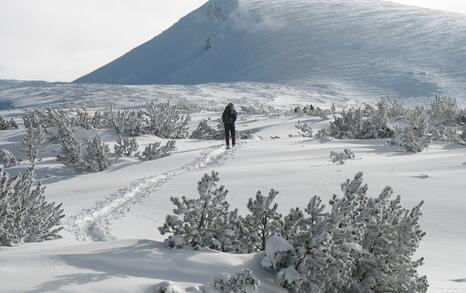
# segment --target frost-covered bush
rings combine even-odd
[[[273,202],[278,194],[278,192],[272,189],[267,195],[263,195],[259,190],[257,193],[255,199],[250,198],[247,205],[250,214],[244,218],[244,224],[248,227],[255,227],[251,231],[250,235],[248,235],[249,242],[247,245],[252,248],[252,251],[264,251],[266,247],[266,241],[268,237],[281,230],[281,222],[282,216],[277,212],[278,204]]]
[[[211,175],[205,174],[199,183],[197,189],[199,194],[199,198],[189,199],[184,196],[180,198],[172,197],[171,200],[176,207],[173,211],[175,215],[168,215],[163,226],[158,227],[161,235],[171,234],[165,241],[169,247],[180,247],[187,245],[197,248],[204,247],[221,250],[222,244],[220,241],[220,235],[225,233],[228,227],[228,220],[230,216],[229,205],[226,199],[227,191],[224,186],[218,186],[219,178],[218,173],[212,171]]]
[[[306,122],[304,122],[298,121],[298,123],[294,126],[300,131],[298,132],[299,136],[309,138],[313,138],[314,136],[312,127]]]
[[[395,136],[391,141],[391,143],[402,147],[409,152],[421,152],[425,149],[432,143],[432,139],[433,135],[430,126],[429,122],[429,118],[426,112],[423,108],[418,107],[413,110],[409,111],[406,118],[405,125],[397,128],[395,132]]]
[[[61,146],[61,152],[57,156],[57,160],[61,162],[66,166],[79,171],[83,171],[87,168],[84,160],[82,148],[82,144],[69,125],[64,124],[59,127],[59,142]]]
[[[453,125],[456,123],[459,112],[459,108],[456,99],[451,97],[442,96],[436,95],[432,103],[431,104],[430,115],[432,123],[437,126],[446,125]]]
[[[125,136],[119,135],[114,146],[114,150],[116,155],[119,157],[126,156],[126,157],[130,157],[133,153],[137,152],[139,147],[137,143],[136,138],[131,138],[127,136]]]
[[[96,135],[95,137],[89,138],[84,142],[85,148],[85,155],[84,160],[87,166],[91,171],[96,172],[104,171],[106,169],[111,165],[110,150],[109,145],[105,144],[102,138]]]
[[[416,250],[425,234],[418,223],[421,216],[422,203],[410,210],[404,209],[399,196],[393,198],[393,190],[387,186],[377,198],[368,197],[366,193],[368,188],[363,183],[363,173],[358,173],[353,180],[342,184],[343,197],[334,196],[330,202],[331,209],[326,209],[319,197],[313,197],[305,210],[304,217],[299,217],[295,234],[290,238],[294,250],[281,249],[277,255],[275,249],[266,250],[266,259],[261,263],[264,267],[277,273],[278,282],[288,288],[298,292],[350,292],[354,293],[373,292],[426,292],[428,286],[426,276],[419,276],[417,270],[424,260],[413,259]],[[288,247],[282,243],[279,247]]]
[[[111,165],[110,150],[109,146],[105,144],[102,138],[97,135],[83,140],[77,136],[70,125],[62,124],[59,128],[59,142],[61,146],[61,151],[57,156],[57,160],[61,162],[66,166],[79,172],[99,172],[105,170]]]
[[[6,120],[1,114],[0,117],[0,130],[18,129],[18,126],[14,119],[12,117],[10,120]]]
[[[184,293],[185,291],[178,288],[170,282],[166,281],[163,281],[155,286],[154,291],[154,293]]]
[[[299,116],[307,115],[311,116],[315,116],[319,117],[323,120],[328,120],[328,116],[336,113],[336,109],[334,105],[332,103],[332,108],[330,109],[323,109],[318,106],[315,106],[311,104],[312,105],[307,105],[303,107],[298,107],[294,108],[293,113],[298,115]]]
[[[163,145],[159,142],[153,143],[154,144],[149,144],[141,154],[137,154],[140,159],[145,161],[154,160],[166,157],[170,155],[176,149],[175,145],[176,141],[174,140],[169,140],[166,144],[162,146]]]
[[[387,120],[384,115],[371,106],[366,106],[365,110],[361,108],[352,108],[341,111],[340,117],[335,116],[329,127],[329,132],[330,136],[340,139],[344,138],[357,139],[384,138],[393,137],[393,131],[387,124]]]
[[[220,129],[215,129],[212,127],[208,125],[208,120],[203,119],[199,124],[196,130],[191,133],[190,138],[192,139],[196,139],[211,140],[209,139],[216,140],[223,139],[224,134],[222,133]]]
[[[47,138],[46,134],[41,125],[39,125],[35,128],[31,127],[27,128],[27,131],[25,135],[22,140],[23,150],[25,154],[27,159],[32,163],[36,162],[41,160],[40,155],[40,150],[42,143],[46,142]]]
[[[240,106],[240,111],[242,114],[253,115],[261,115],[269,117],[270,116],[276,116],[280,114],[280,111],[272,106],[260,104],[258,105],[244,106]]]
[[[333,163],[344,164],[346,160],[354,160],[355,158],[355,154],[349,149],[344,149],[344,151],[342,152],[337,152],[331,151],[330,154],[330,159]]]
[[[58,238],[58,232],[62,229],[59,225],[61,220],[64,216],[61,204],[47,202],[44,194],[45,188],[39,183],[35,183],[33,179],[34,175],[34,169],[30,168],[26,172],[15,177],[11,177],[2,169],[0,169],[0,184],[1,188],[0,197],[0,246],[9,246],[15,244],[27,242],[36,242]]]
[[[255,292],[260,285],[260,281],[254,276],[251,270],[247,269],[243,269],[231,274],[225,273],[219,274],[214,280],[213,285],[214,289],[215,289],[222,293],[248,293]]]
[[[0,149],[0,164],[3,165],[4,168],[8,168],[11,167],[18,165],[19,163],[17,159],[14,155],[13,153],[6,149]]]
[[[404,115],[406,114],[406,110],[402,104],[396,99],[387,96],[379,99],[376,104],[377,114],[381,119],[390,122],[399,121],[397,120],[403,119]]]
[[[145,126],[144,113],[141,111],[117,110],[114,109],[112,105],[103,112],[103,119],[107,120],[106,124],[111,126],[115,130],[118,135],[135,136],[139,136],[145,133]]]
[[[184,111],[179,106],[170,104],[169,102],[161,103],[150,102],[146,104],[145,114],[148,118],[148,123],[147,132],[162,138],[173,139],[178,139],[187,137],[189,133],[188,124],[191,118],[189,114],[184,114]]]
[[[75,115],[71,118],[72,124],[72,125],[84,128],[85,129],[92,129],[94,128],[93,123],[93,118],[91,114],[84,108],[75,111]]]

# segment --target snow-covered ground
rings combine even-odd
[[[171,250],[161,243],[164,238],[157,229],[172,210],[171,196],[197,197],[196,184],[203,174],[212,170],[220,172],[221,181],[229,190],[228,199],[232,207],[246,213],[247,200],[259,190],[277,189],[280,193],[277,198],[281,212],[286,214],[291,207],[304,207],[313,195],[320,195],[326,201],[334,194],[340,194],[340,184],[360,171],[364,171],[370,194],[376,196],[387,184],[400,194],[406,207],[412,207],[422,200],[426,202],[421,226],[427,233],[417,255],[426,257],[422,272],[428,275],[431,293],[466,292],[466,236],[464,232],[466,201],[466,147],[449,144],[435,144],[427,151],[417,154],[407,154],[387,145],[384,140],[340,140],[322,141],[288,136],[297,132],[294,126],[298,119],[306,121],[316,130],[329,123],[316,117],[297,117],[291,116],[269,117],[239,113],[238,130],[253,130],[256,139],[243,140],[231,151],[225,150],[220,141],[177,140],[177,152],[166,158],[145,163],[133,158],[121,159],[104,172],[78,175],[56,162],[53,148],[46,148],[43,161],[37,166],[38,179],[45,184],[48,199],[63,203],[65,210],[63,238],[59,240],[0,248],[0,292],[152,292],[156,284],[166,279],[187,292],[201,292],[203,284],[211,282],[218,273],[235,271],[249,267],[263,282],[258,292],[286,292],[274,284],[273,277],[259,267],[260,255],[233,255],[207,250],[194,251],[189,249]],[[347,100],[279,85],[253,84],[190,86],[152,86],[138,87],[2,82],[0,88],[3,115],[18,118],[22,107],[68,104],[101,107],[109,100],[122,107],[138,107],[150,98],[172,99],[176,101],[195,102],[206,109],[193,115],[192,128],[203,118],[218,118],[224,102],[232,100],[238,106],[263,104],[288,109],[297,104],[311,103],[328,107],[332,101],[341,106],[356,103]],[[0,131],[0,148],[7,148],[21,158],[20,141],[25,129]],[[329,161],[329,151],[340,151],[349,147],[357,157],[343,165],[335,165]],[[161,139],[144,135],[137,139],[141,146]],[[7,170],[13,174],[26,168],[27,161]],[[110,143],[114,135],[103,131],[102,136]]]

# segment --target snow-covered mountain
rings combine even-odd
[[[394,95],[400,97],[415,97],[430,96],[436,93],[449,94],[462,99],[466,88],[466,16],[458,14],[406,6],[386,1],[374,0],[212,0],[185,17],[165,32],[114,61],[91,73],[78,79],[77,82],[121,84],[192,84],[247,81],[293,83],[333,87],[338,89]]]

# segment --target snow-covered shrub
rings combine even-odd
[[[382,138],[393,137],[393,131],[387,124],[387,119],[374,108],[367,105],[365,109],[359,107],[341,111],[341,117],[335,116],[329,127],[329,132],[330,136],[340,139],[344,138],[357,139]]]
[[[162,235],[171,234],[165,241],[168,246],[173,247],[181,247],[184,245],[189,245],[195,248],[206,247],[214,249],[221,250],[222,244],[219,239],[224,234],[228,227],[228,220],[230,215],[228,202],[226,200],[227,191],[224,186],[218,186],[219,178],[218,173],[212,171],[211,175],[205,174],[199,183],[197,189],[200,197],[192,200],[185,197],[178,198],[172,197],[171,200],[176,207],[173,211],[175,215],[168,215],[164,224],[158,228]]]
[[[184,293],[185,291],[178,288],[170,282],[166,281],[163,281],[155,286],[154,291],[154,293]]]
[[[31,127],[27,128],[26,135],[22,138],[23,150],[26,155],[26,158],[32,163],[36,162],[41,160],[40,155],[40,150],[42,143],[46,142],[47,138],[46,134],[41,125],[39,125],[35,128]]]
[[[174,140],[169,140],[166,144],[162,146],[160,142],[158,142],[151,144],[147,145],[144,151],[140,154],[138,152],[138,157],[142,160],[146,161],[160,159],[168,156],[176,149],[175,145],[176,141]]]
[[[436,95],[432,103],[431,104],[430,115],[433,124],[437,126],[444,125],[453,125],[456,123],[459,112],[457,101],[455,98],[443,96]]]
[[[95,137],[89,138],[84,142],[85,148],[85,156],[84,160],[85,160],[87,166],[91,171],[96,172],[104,171],[106,169],[111,165],[110,150],[109,145],[105,144],[102,138],[96,135]]]
[[[242,293],[255,292],[260,285],[260,281],[254,276],[251,270],[247,269],[243,269],[232,274],[224,273],[220,274],[215,278],[213,283],[213,287],[222,293]]]
[[[82,172],[86,165],[84,160],[81,143],[69,125],[63,124],[59,128],[59,142],[61,146],[61,152],[57,156],[58,161],[62,162],[65,166]]]
[[[0,164],[3,165],[4,168],[8,168],[11,167],[18,165],[19,163],[17,159],[14,155],[13,153],[6,149],[0,149]]]
[[[311,104],[312,105],[307,105],[303,107],[298,107],[294,108],[292,112],[297,115],[300,116],[306,115],[319,117],[323,120],[328,120],[328,116],[336,113],[336,109],[335,109],[333,103],[332,105],[333,107],[330,109],[323,109],[318,106],[315,106]]]
[[[466,144],[466,127],[463,127],[460,137],[460,140],[461,138],[463,144]]]
[[[276,116],[280,114],[280,111],[272,106],[260,104],[252,106],[240,106],[240,111],[242,114],[253,115],[261,115],[269,117],[270,116]]]
[[[324,128],[318,130],[314,137],[317,139],[321,139],[327,137],[329,137],[329,134],[328,129]]]
[[[421,229],[418,222],[421,216],[422,203],[410,210],[403,209],[399,195],[394,198],[392,189],[387,186],[377,198],[368,197],[366,193],[368,188],[363,183],[363,173],[358,173],[353,180],[349,180],[341,185],[343,197],[334,196],[330,202],[331,208],[326,211],[319,197],[313,197],[306,208],[304,217],[299,219],[299,228],[292,237],[293,251],[288,248],[278,254],[280,262],[276,261],[275,251],[266,252],[266,258],[263,262],[263,266],[276,272],[279,283],[297,292],[352,292],[356,293],[371,292],[426,292],[428,287],[426,277],[418,275],[417,270],[424,260],[413,260],[414,254],[425,234]],[[279,247],[288,247],[282,243]]]
[[[1,114],[0,117],[0,130],[18,129],[18,126],[14,119],[12,117],[10,120],[6,120]]]
[[[431,129],[431,140],[434,141],[441,141],[451,143],[462,143],[461,135],[460,134],[459,127],[446,125],[440,125],[436,127]]]
[[[75,111],[75,115],[71,118],[72,125],[84,128],[85,129],[92,129],[94,128],[93,123],[93,118],[89,112],[84,108]]]
[[[191,133],[190,138],[193,139],[202,139],[207,140],[211,139],[216,140],[223,139],[223,134],[218,128],[217,130],[212,127],[208,125],[208,121],[204,119],[199,124],[196,130]]]
[[[298,121],[298,122],[295,126],[299,131],[299,136],[309,138],[313,138],[314,136],[312,127],[306,122],[304,122]]]
[[[137,136],[141,135],[145,133],[144,126],[145,128],[144,113],[141,111],[116,110],[110,105],[103,113],[103,119],[106,120],[106,125],[110,125],[115,130],[118,135]]]
[[[331,151],[330,154],[330,158],[333,163],[344,164],[346,160],[354,160],[355,158],[355,154],[349,149],[344,149],[344,151],[342,152],[337,152]]]
[[[404,148],[409,152],[421,152],[429,146],[432,142],[432,132],[429,123],[429,118],[426,112],[423,108],[418,107],[413,110],[409,111],[406,118],[405,125],[396,129],[394,138],[391,141],[391,143],[400,146]]]
[[[29,242],[36,242],[58,238],[58,232],[62,229],[59,225],[61,220],[64,216],[61,204],[47,202],[44,194],[45,188],[39,183],[36,184],[33,179],[34,175],[34,169],[30,168],[26,172],[15,177],[11,177],[2,169],[0,169],[0,183],[1,187],[0,198],[0,246],[7,246],[20,243]]]
[[[385,120],[390,122],[399,120],[403,118],[406,112],[406,110],[400,102],[396,99],[387,96],[379,99],[376,104],[377,114],[381,119]]]
[[[174,139],[184,138],[188,136],[189,132],[188,124],[191,118],[189,114],[184,114],[184,111],[178,105],[170,105],[170,102],[160,103],[151,102],[146,105],[145,113],[148,117],[149,122],[148,129],[148,133],[161,137],[161,138]]]
[[[129,157],[138,150],[139,147],[137,143],[136,138],[131,138],[127,136],[125,136],[119,135],[114,146],[114,150],[116,155],[120,157],[124,156]]]
[[[281,215],[277,212],[278,204],[273,202],[278,194],[278,192],[272,189],[267,195],[263,195],[259,190],[257,193],[255,199],[250,198],[248,202],[247,207],[250,212],[250,214],[245,217],[244,224],[248,227],[254,228],[248,237],[249,241],[247,245],[253,249],[253,251],[264,251],[266,248],[266,241],[268,237],[281,230]]]

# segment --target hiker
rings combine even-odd
[[[232,146],[235,146],[236,142],[235,137],[235,122],[237,118],[237,113],[232,103],[229,103],[225,109],[222,116],[222,120],[224,125],[225,130],[225,134],[226,146],[228,150],[230,147],[230,136],[231,134]]]

